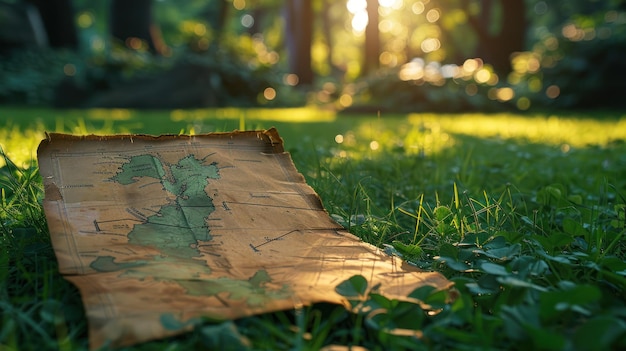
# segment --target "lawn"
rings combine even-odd
[[[434,114],[349,116],[311,109],[275,110],[243,110],[237,109],[158,111],[98,110],[64,110],[0,108],[0,143],[2,147],[0,230],[0,350],[27,349],[87,349],[86,322],[77,290],[59,276],[41,207],[43,193],[34,158],[36,148],[45,131],[81,134],[135,133],[174,134],[277,127],[299,170],[318,193],[332,217],[356,235],[423,269],[440,271],[457,285],[458,298],[450,303],[439,293],[422,289],[413,294],[432,307],[428,311],[413,303],[388,300],[375,292],[362,277],[354,277],[337,290],[356,289],[364,296],[350,312],[341,307],[323,304],[217,324],[208,321],[184,336],[134,346],[131,350],[182,350],[203,348],[329,350],[365,349],[374,350],[428,349],[483,350],[593,350],[626,349],[626,113],[535,115],[495,114],[441,115]]]

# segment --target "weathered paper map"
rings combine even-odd
[[[276,130],[220,133],[195,136],[74,136],[52,133],[39,145],[38,158],[45,189],[44,207],[61,274],[79,288],[87,313],[91,348],[127,345],[176,334],[189,329],[194,318],[230,319],[320,302],[346,303],[333,289],[344,280],[360,273],[373,283],[381,283],[381,292],[391,297],[400,297],[425,284],[446,290],[452,284],[438,273],[420,271],[360,240],[347,232],[329,217],[316,194],[297,171]]]

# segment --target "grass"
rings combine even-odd
[[[300,172],[321,196],[330,215],[352,232],[419,267],[440,271],[456,284],[458,299],[449,303],[442,294],[424,288],[410,294],[418,303],[389,301],[360,276],[339,284],[336,290],[352,300],[353,310],[323,304],[217,324],[208,322],[197,326],[193,332],[179,337],[137,345],[131,350],[220,348],[265,350],[288,349],[306,350],[333,349],[330,345],[359,346],[369,350],[422,349],[488,350],[513,349],[571,350],[626,349],[626,115],[615,114],[546,116],[484,115],[339,116],[311,110],[280,111],[266,110],[168,111],[138,112],[122,110],[58,111],[2,108],[0,115],[6,127],[0,131],[4,167],[0,168],[2,190],[0,216],[0,350],[59,349],[87,349],[86,322],[77,290],[59,276],[40,204],[43,194],[33,154],[44,130],[78,133],[105,133],[128,132],[152,134],[277,127]],[[285,121],[292,114],[301,122]]]

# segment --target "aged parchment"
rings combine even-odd
[[[424,284],[447,290],[452,284],[438,273],[420,271],[364,242],[347,232],[330,218],[317,195],[297,171],[276,130],[266,130],[187,136],[78,136],[51,134],[39,145],[38,158],[45,189],[44,208],[61,274],[80,289],[89,324],[90,348],[123,346],[176,334],[189,329],[194,318],[230,319],[320,302],[347,303],[334,290],[337,284],[359,273],[375,284],[381,283],[381,292],[389,297],[402,297]]]

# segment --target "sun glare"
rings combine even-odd
[[[347,9],[350,13],[355,14],[362,11],[365,11],[367,6],[366,0],[348,0],[346,4]]]
[[[360,11],[360,12],[355,13],[351,23],[354,30],[354,31],[359,32],[363,32],[365,29],[368,23],[368,16],[366,12],[364,11]]]
[[[367,4],[367,0],[348,0],[346,3],[347,10],[353,15],[351,25],[355,33],[359,34],[364,31],[368,23]],[[404,4],[403,0],[379,0],[378,2],[380,6],[379,13],[383,16],[391,10],[398,10],[403,8]],[[382,32],[390,32],[394,23],[390,20],[383,20],[380,24]]]
[[[351,23],[352,29],[356,32],[363,32],[368,22],[367,8],[367,4],[366,0],[348,0],[346,4],[347,9],[353,16]]]

